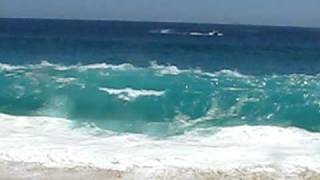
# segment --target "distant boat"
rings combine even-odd
[[[221,36],[225,35],[221,32],[216,30],[214,30],[207,33],[197,32],[190,32],[189,35],[194,36]]]
[[[217,30],[213,30],[208,32],[203,32],[195,31],[191,32],[185,31],[179,31],[172,29],[167,28],[165,29],[161,29],[153,30],[149,31],[154,34],[172,35],[181,35],[198,36],[222,36],[225,35],[221,32]]]
[[[208,35],[213,36],[223,36],[224,34],[222,32],[218,31],[213,31],[208,33],[210,34]]]

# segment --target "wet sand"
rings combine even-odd
[[[276,180],[320,180],[320,173],[318,172],[307,169],[302,169],[294,173],[285,173],[275,169],[266,171],[262,169],[253,171],[244,169],[238,169],[225,171],[223,170],[209,170],[185,169],[175,168],[157,169],[145,167],[138,167],[124,171],[110,170],[100,169],[87,167],[65,168],[51,168],[45,167],[39,164],[3,162],[0,165],[0,180],[7,180],[60,180],[64,179],[73,180],[129,180],[138,180],[148,179],[161,180],[222,180]]]
[[[46,180],[85,180],[98,179],[96,180],[105,179],[111,179],[113,180],[122,179],[122,172],[118,171],[108,170],[104,170],[93,168],[85,168],[81,167],[73,168],[51,168],[45,167],[39,164],[23,163],[16,163],[6,162],[4,163],[0,163],[0,180]]]

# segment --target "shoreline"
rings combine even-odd
[[[154,179],[157,180],[191,180],[195,179],[199,180],[218,179],[234,180],[238,179],[255,180],[276,180],[280,179],[287,180],[316,180],[320,179],[320,171],[317,171],[306,168],[301,168],[297,171],[289,172],[285,172],[277,168],[271,167],[249,168],[224,170],[212,169],[199,169],[187,168],[169,167],[165,168],[149,167],[136,167],[123,171],[107,169],[102,169],[91,167],[76,167],[70,168],[48,167],[35,163],[11,162],[6,161],[4,162],[0,162],[0,179],[13,180],[38,179],[41,180],[57,180],[61,179],[76,180],[85,180],[89,179],[102,180],[132,180]]]

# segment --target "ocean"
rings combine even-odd
[[[316,172],[320,172],[320,29],[310,28],[232,25],[172,23],[28,19],[0,19],[0,162],[34,164],[49,168],[74,168],[79,167],[115,170],[130,174],[131,179],[156,179],[170,173],[172,178],[191,170],[195,178],[206,172],[261,172],[279,172],[288,175],[296,175],[307,169]],[[221,35],[208,35],[215,30]]]

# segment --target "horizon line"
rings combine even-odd
[[[194,22],[174,21],[153,21],[135,20],[115,19],[91,19],[63,18],[58,18],[52,17],[40,18],[42,17],[37,18],[31,17],[1,17],[0,15],[0,19],[16,19],[45,20],[67,21],[96,21],[115,22],[120,22],[147,23],[163,23],[182,24],[186,24],[213,25],[242,26],[251,26],[270,27],[280,27],[286,28],[284,27],[292,28],[296,28],[315,29],[320,29],[320,26],[308,26],[290,25],[282,25],[276,24],[278,25],[264,24],[256,24],[236,23],[224,23],[204,22]]]

